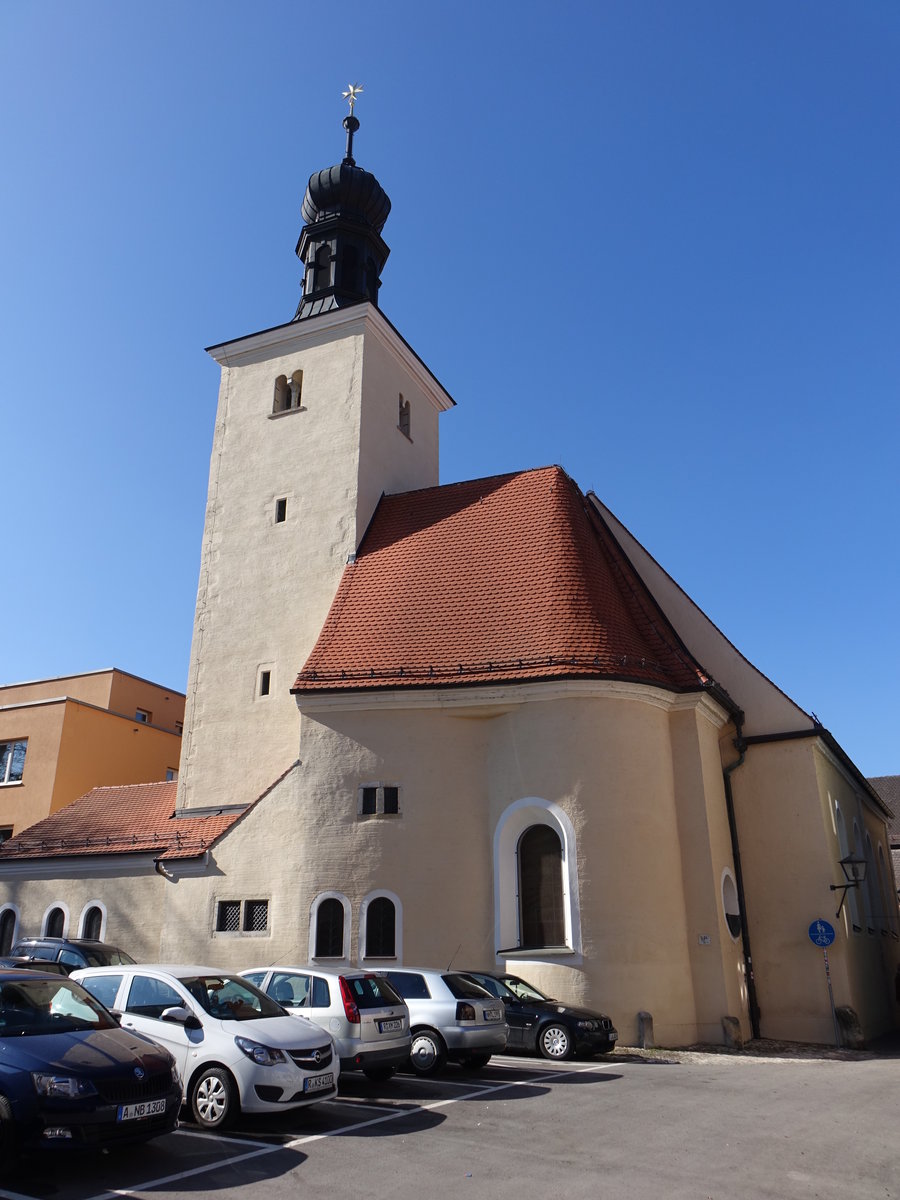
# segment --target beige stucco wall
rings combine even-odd
[[[634,1041],[638,1010],[653,1012],[658,1038],[671,1045],[722,1037],[722,1016],[743,1017],[739,950],[725,930],[720,898],[720,871],[731,863],[716,742],[723,717],[650,689],[616,688],[594,696],[570,684],[560,693],[536,684],[531,702],[518,702],[528,688],[482,691],[463,704],[457,698],[375,697],[368,708],[306,711],[303,719],[302,762],[214,851],[215,873],[167,885],[163,958],[202,957],[221,966],[244,968],[276,960],[302,962],[308,958],[310,910],[317,895],[328,890],[347,896],[353,913],[349,961],[358,962],[361,902],[375,890],[385,890],[400,905],[402,936],[397,956],[407,964],[488,967],[500,962],[556,994],[608,1010],[627,1041]],[[571,954],[497,955],[496,838],[507,812],[530,797],[561,813],[571,828],[575,855],[577,939]],[[269,899],[270,921],[266,936],[207,935],[205,950],[198,949],[198,925],[212,931],[217,899]],[[357,819],[358,787],[368,782],[400,785],[402,816]]]
[[[222,366],[189,677],[185,734],[179,783],[179,808],[252,801],[297,757],[297,714],[289,689],[318,636],[348,558],[355,552],[382,491],[415,488],[437,483],[437,417],[452,402],[376,309],[367,304],[249,337],[213,351]],[[275,379],[303,371],[302,408],[272,417]],[[412,441],[397,430],[400,392],[413,406]],[[270,695],[258,695],[259,671],[271,671]],[[286,521],[274,524],[275,499],[287,498]]]
[[[839,845],[835,815],[835,803],[851,814],[859,810],[861,791],[816,740],[812,738],[750,745],[744,764],[733,775],[735,805],[748,898],[747,913],[761,1014],[761,1034],[767,1037],[828,1043],[834,1040],[823,954],[808,938],[808,928],[819,917],[833,924],[838,937],[828,952],[835,1004],[854,1007],[870,1037],[891,1028],[894,1022],[891,982],[896,968],[898,943],[892,935],[853,930],[853,912],[862,899],[849,892],[839,920],[835,918],[841,896],[828,888],[844,880],[837,862],[844,852]]]
[[[30,704],[12,708],[0,709],[0,742],[16,741],[28,738],[22,782],[0,785],[0,826],[12,827],[15,834],[49,814],[55,781],[66,705],[64,701],[54,703]]]
[[[102,928],[102,939],[122,947],[138,961],[157,961],[163,915],[163,881],[148,862],[137,868],[134,862],[115,870],[110,863],[47,860],[48,864],[20,864],[5,867],[0,882],[0,912],[12,906],[17,916],[16,937],[40,935],[43,931],[45,914],[53,907],[60,906],[66,914],[65,936],[74,937],[81,935],[84,915],[89,907],[98,904],[105,913]]]

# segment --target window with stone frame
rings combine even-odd
[[[259,934],[268,932],[268,899],[227,899],[217,901],[215,929],[217,933],[241,935]]]
[[[565,943],[565,915],[562,872],[562,845],[556,832],[549,825],[537,824],[525,830],[519,841],[520,946],[524,949],[535,949],[545,947],[562,947]]]

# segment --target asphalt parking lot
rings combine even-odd
[[[170,1200],[239,1194],[243,1200],[294,1200],[296,1193],[414,1200],[426,1196],[509,1197],[554,1196],[630,1199],[757,1200],[761,1197],[871,1200],[900,1197],[900,1161],[895,1151],[900,1072],[897,1060],[875,1059],[855,1062],[734,1060],[650,1061],[619,1054],[607,1059],[555,1064],[530,1059],[496,1058],[480,1073],[451,1069],[432,1081],[404,1075],[377,1086],[358,1076],[345,1077],[338,1098],[279,1118],[244,1118],[226,1135],[209,1135],[189,1125],[146,1145],[104,1154],[30,1157],[14,1176],[0,1180],[3,1199],[110,1200],[120,1197],[164,1196]]]

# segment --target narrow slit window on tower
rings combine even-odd
[[[287,502],[287,498],[283,497],[281,498],[277,498],[275,504],[275,523],[282,523],[286,521]]]
[[[401,393],[399,396],[399,407],[398,428],[408,439],[410,436],[410,401],[404,401],[404,397]]]
[[[270,693],[271,679],[271,674],[270,670],[261,670],[259,677],[259,696],[268,696]]]

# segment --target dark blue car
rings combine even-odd
[[[183,1091],[170,1053],[137,1033],[121,1029],[115,1018],[79,984],[69,979],[21,969],[0,969],[0,1177],[21,1149],[62,1149],[100,1147],[145,1140],[175,1129]]]

